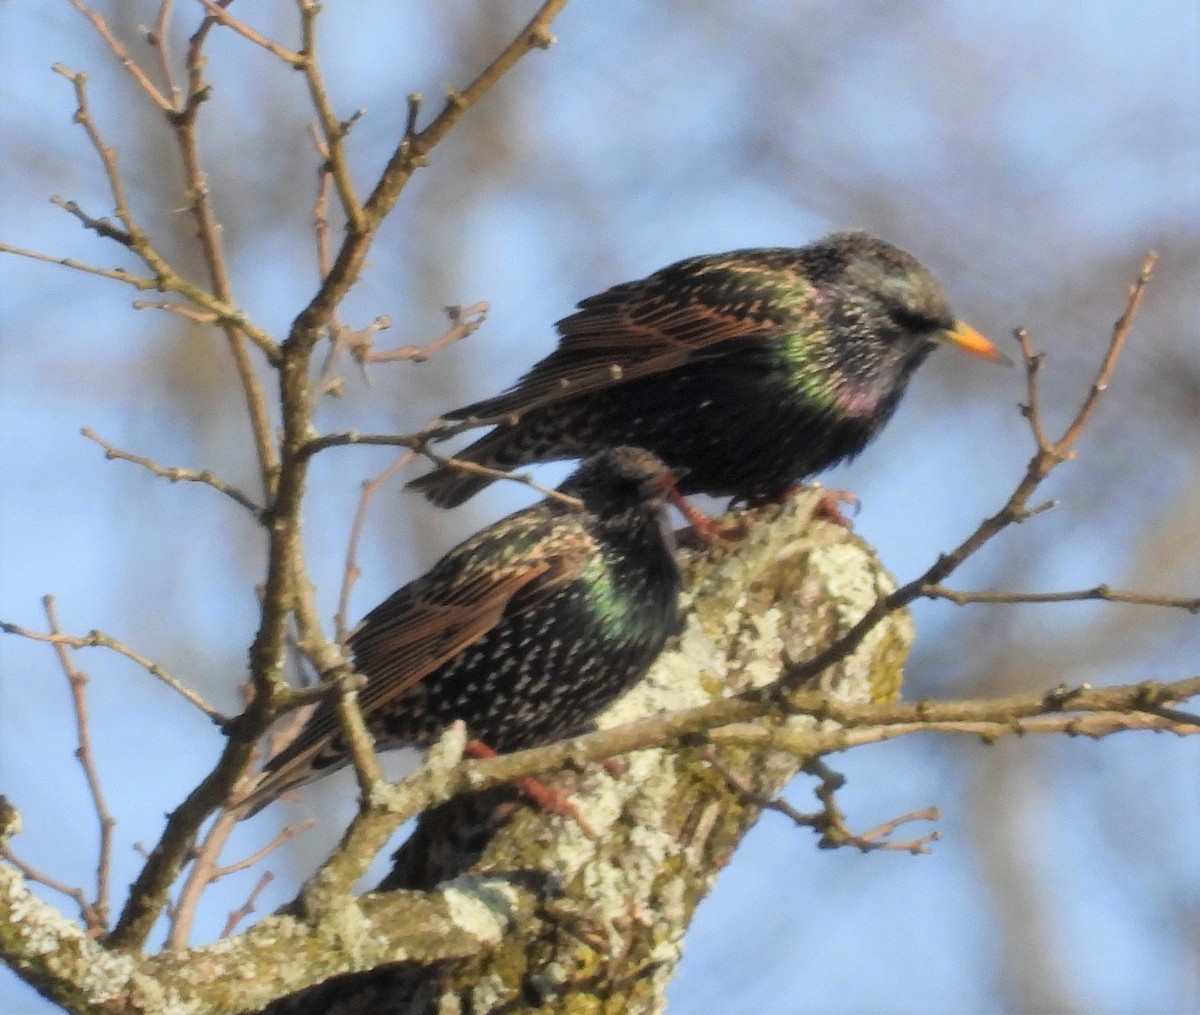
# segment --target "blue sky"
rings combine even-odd
[[[799,245],[834,227],[864,226],[916,252],[943,279],[959,314],[1006,346],[1012,327],[1026,324],[1047,352],[1046,401],[1057,423],[1082,392],[1145,248],[1163,254],[1144,319],[1074,471],[1050,484],[1062,507],[1007,535],[964,570],[961,586],[1075,588],[1105,580],[1195,595],[1200,579],[1195,561],[1200,292],[1200,17],[1194,4],[1073,0],[987,4],[942,0],[911,4],[575,2],[556,23],[557,46],[526,61],[445,145],[403,198],[345,312],[356,326],[388,313],[395,345],[437,335],[446,303],[492,302],[487,326],[425,367],[403,364],[347,376],[347,396],[322,408],[322,427],[413,430],[442,408],[498,390],[553,345],[552,324],[585,295],[687,255],[748,246]],[[843,803],[858,828],[937,803],[942,837],[930,857],[817,851],[811,836],[768,814],[735,857],[694,925],[672,999],[674,1012],[999,1012],[1057,996],[1088,1012],[1183,1012],[1200,1008],[1196,941],[1200,940],[1200,760],[1197,744],[1138,734],[1097,743],[1020,741],[993,748],[930,737],[862,750],[836,760],[850,780]],[[219,344],[206,332],[131,306],[116,284],[0,256],[0,618],[40,627],[42,594],[55,593],[66,630],[106,629],[161,661],[224,709],[233,709],[252,627],[262,549],[251,526],[211,491],[169,484],[104,457],[78,435],[85,424],[120,446],[252,484],[248,435]],[[96,116],[120,150],[134,200],[186,258],[173,163],[162,136],[69,4],[12,0],[0,6],[0,241],[107,264],[126,263],[46,199],[61,193],[102,214],[110,203],[54,62],[90,72]],[[859,460],[824,477],[863,498],[857,527],[900,577],[911,577],[1003,501],[1031,452],[1017,411],[1021,377],[945,353],[920,374],[894,424]],[[242,40],[214,36],[204,145],[241,303],[264,326],[281,333],[313,286],[311,157],[301,81]],[[909,695],[979,694],[1194,673],[1197,620],[1093,605],[963,610],[941,603],[917,606],[918,642],[908,669]],[[350,143],[362,186],[378,170],[404,118],[404,95],[463,82],[520,22],[530,5],[455,3],[325,5],[324,68],[340,111],[365,110]],[[0,787],[25,813],[19,854],[73,884],[90,882],[94,832],[76,765],[65,684],[46,648],[0,638]],[[119,659],[86,654],[100,767],[118,816],[117,886],[137,871],[133,842],[154,842],[162,817],[210,767],[220,735],[183,702]],[[525,491],[499,486],[447,517],[393,488],[376,501],[352,612],[356,617],[467,534],[522,502]],[[352,449],[318,459],[305,531],[322,606],[331,615],[358,484],[391,460],[385,451]],[[274,861],[280,902],[337,836],[332,822]],[[1009,930],[1026,892],[1040,903],[1049,969],[1039,967]],[[213,893],[199,935],[213,935],[253,882],[249,875]],[[0,1010],[51,1010],[11,975],[0,972]],[[346,781],[313,789],[323,811],[348,817],[354,795]],[[268,813],[233,845],[250,852],[288,815]],[[156,4],[100,5],[134,25],[153,21]],[[290,6],[261,27],[294,42]],[[798,782],[789,798],[810,807],[810,787]]]

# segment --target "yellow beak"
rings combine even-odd
[[[971,326],[962,321],[957,321],[953,327],[941,333],[940,339],[969,353],[1009,366],[1013,365],[1011,359],[1000,351],[992,342]]]

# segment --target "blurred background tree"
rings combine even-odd
[[[1193,595],[1200,577],[1200,342],[1200,24],[1193,4],[1070,0],[980,5],[965,0],[723,3],[573,2],[555,24],[556,47],[525,63],[452,134],[402,198],[343,314],[352,328],[389,315],[389,343],[422,342],[443,331],[445,304],[492,303],[484,328],[430,362],[348,370],[345,394],[322,408],[327,428],[411,432],[442,409],[494,392],[553,346],[552,324],[583,296],[686,255],[745,246],[799,245],[832,228],[862,227],[916,253],[944,281],[958,312],[1000,342],[1024,324],[1047,353],[1045,398],[1052,412],[1087,382],[1144,249],[1162,258],[1135,336],[1077,466],[1051,481],[1059,508],[1006,535],[965,569],[964,587],[1077,588],[1103,581]],[[672,999],[676,1011],[1188,1012],[1200,1009],[1200,788],[1197,743],[1141,734],[1102,742],[1013,739],[988,749],[958,738],[910,738],[850,754],[843,800],[861,826],[936,802],[946,814],[934,855],[823,853],[784,821],[761,821],[701,910]],[[131,313],[115,284],[5,257],[0,275],[0,617],[39,627],[41,593],[54,591],[67,630],[107,629],[183,675],[221,710],[235,709],[263,553],[255,527],[205,490],[173,486],[104,457],[77,433],[86,424],[116,444],[255,486],[245,410],[224,344],[212,330],[157,313]],[[180,211],[178,163],[150,109],[67,2],[0,5],[0,239],[106,264],[104,244],[45,201],[54,192],[99,210],[111,204],[54,62],[89,72],[94,104],[146,223],[188,269],[193,222]],[[894,425],[857,461],[825,478],[863,498],[857,527],[901,578],[910,577],[1001,501],[1029,455],[1018,374],[972,369],[947,354],[920,373]],[[317,282],[311,220],[317,177],[301,77],[227,31],[209,42],[211,96],[202,140],[240,303],[278,334]],[[1195,667],[1196,617],[1102,604],[969,607],[922,603],[905,696],[966,696],[1172,675]],[[362,1],[323,12],[324,72],[340,113],[362,106],[349,146],[365,181],[379,171],[403,123],[408,92],[437,96],[476,73],[531,14],[528,3]],[[163,816],[211,766],[221,735],[174,696],[119,659],[88,657],[97,758],[119,818],[116,885],[138,869],[132,842],[154,842]],[[21,854],[73,884],[92,877],[91,827],[61,821],[88,811],[64,689],[41,646],[0,639],[0,779],[26,817]],[[356,617],[467,534],[532,496],[504,483],[452,514],[434,510],[393,483],[374,503],[351,614]],[[332,615],[358,486],[395,457],[387,449],[351,449],[316,459],[306,532],[321,605]],[[349,782],[329,779],[305,798],[332,818],[271,861],[274,870],[310,871],[354,807]],[[96,5],[136,53],[158,3],[116,0]],[[213,938],[254,877],[208,899],[200,936]],[[0,1010],[34,1013],[50,1007],[6,972],[0,975]],[[296,44],[294,9],[245,12],[267,35]],[[247,828],[247,846],[272,834]]]

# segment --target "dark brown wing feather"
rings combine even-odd
[[[538,364],[510,391],[448,414],[448,418],[487,417],[527,411],[532,407],[674,368],[688,360],[712,354],[715,347],[734,340],[768,338],[775,330],[774,320],[745,307],[702,299],[698,292],[682,293],[665,278],[665,271],[645,280],[619,285],[579,303],[579,311],[556,324],[562,340],[556,350]]]
[[[358,696],[365,714],[412,689],[421,679],[483,638],[505,618],[515,616],[539,605],[567,582],[578,576],[585,556],[580,546],[578,552],[557,554],[534,561],[524,560],[502,567],[484,569],[447,589],[439,585],[409,596],[407,588],[372,611],[350,643],[358,667],[370,680]]]
[[[591,538],[581,526],[575,537],[557,539],[552,548],[536,540],[533,551],[496,563],[479,537],[455,549],[428,574],[402,588],[368,614],[350,641],[357,669],[368,679],[357,698],[366,719],[417,685],[424,678],[486,636],[503,620],[536,608],[579,575],[595,548]],[[289,787],[308,781],[311,762],[323,752],[341,729],[335,708],[322,703],[297,738],[268,764],[268,776],[246,797],[250,815]],[[540,527],[533,515],[537,508],[525,513],[534,530]]]

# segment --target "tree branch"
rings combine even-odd
[[[1200,613],[1200,597],[1173,597],[1167,595],[1135,592],[1110,588],[1106,583],[1086,589],[1056,592],[1033,592],[990,590],[967,592],[954,590],[938,583],[924,586],[920,594],[924,597],[945,599],[959,605],[980,603],[1001,604],[1042,604],[1097,600],[1108,602],[1181,609],[1193,614]]]
[[[214,721],[224,722],[225,718],[198,694],[187,687],[162,667],[131,647],[103,632],[94,629],[84,636],[71,636],[53,631],[49,633],[38,632],[6,621],[0,621],[0,632],[12,634],[31,640],[45,642],[58,647],[78,648],[99,647],[106,648],[129,659],[180,695]]]
[[[252,513],[260,523],[264,520],[265,510],[242,491],[218,478],[209,470],[199,471],[174,467],[163,467],[149,458],[124,451],[102,438],[88,426],[81,429],[82,435],[103,448],[107,459],[128,461],[172,482],[196,482],[210,487],[225,495]]]

